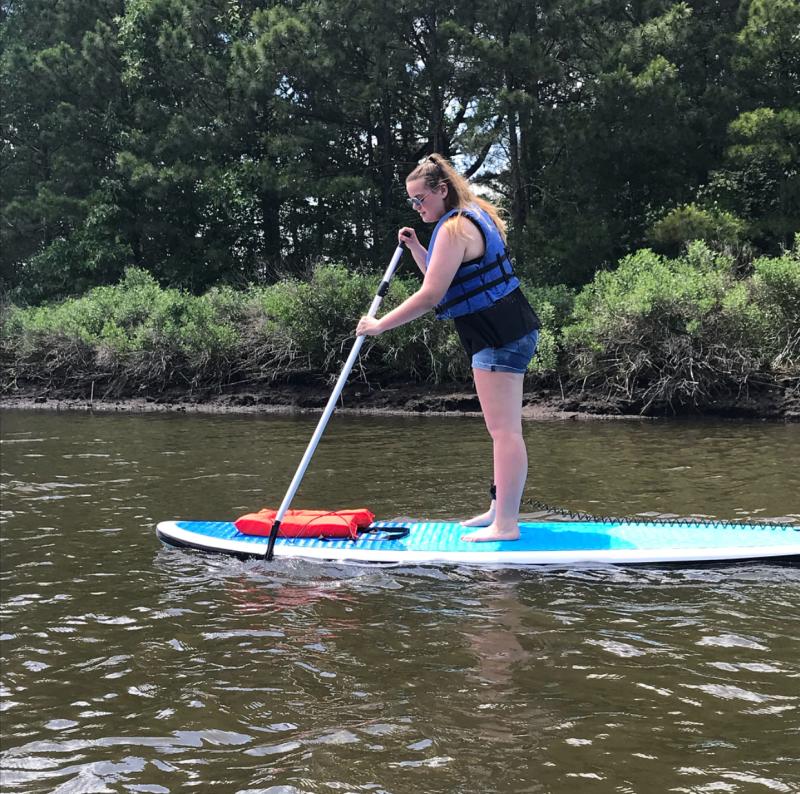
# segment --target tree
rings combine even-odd
[[[18,297],[44,301],[115,280],[129,263],[149,270],[163,282],[201,292],[213,284],[274,280],[284,274],[304,275],[316,261],[344,261],[356,268],[373,268],[389,256],[397,227],[417,220],[405,205],[403,179],[422,156],[435,150],[449,157],[508,210],[511,246],[521,272],[537,281],[580,285],[643,244],[659,219],[668,218],[672,243],[681,239],[684,218],[717,218],[717,212],[743,219],[749,243],[769,254],[790,242],[798,221],[797,135],[800,7],[792,0],[655,0],[631,3],[620,0],[465,0],[448,3],[420,0],[28,0],[0,5],[6,19],[0,33],[3,131],[0,254],[3,281]]]
[[[118,277],[127,255],[126,245],[100,231],[104,217],[113,225],[114,210],[109,204],[109,189],[105,181],[112,173],[111,152],[123,122],[123,98],[118,76],[118,57],[113,28],[113,14],[121,10],[122,2],[70,0],[55,5],[45,0],[30,0],[24,3],[7,4],[1,36],[0,79],[2,86],[2,176],[0,240],[0,283],[6,287],[23,284],[31,297],[45,297]]]

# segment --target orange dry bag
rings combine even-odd
[[[347,537],[354,540],[358,537],[358,529],[365,529],[373,523],[375,516],[367,508],[351,510],[328,511],[318,510],[287,510],[281,522],[277,537],[295,537],[338,538]],[[245,514],[234,522],[238,531],[244,534],[268,536],[277,515],[277,510],[265,508],[256,513]]]

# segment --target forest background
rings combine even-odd
[[[2,392],[84,393],[90,383],[106,396],[229,390],[329,377],[346,355],[356,319],[366,308],[403,224],[428,234],[405,204],[404,176],[433,150],[447,156],[508,213],[511,253],[544,323],[540,355],[531,366],[531,381],[566,394],[602,394],[614,410],[652,412],[708,409],[721,399],[742,399],[765,390],[797,397],[800,381],[800,7],[796,0],[596,0],[417,2],[370,0],[26,0],[0,3],[2,106],[0,281],[3,297]],[[369,342],[358,374],[369,383],[464,380],[470,372],[449,325],[427,319]],[[419,284],[409,267],[386,299],[391,306]]]

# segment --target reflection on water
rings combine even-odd
[[[8,412],[2,416],[2,629],[0,786],[4,792],[198,791],[281,792],[800,792],[800,569],[765,565],[691,569],[589,568],[492,571],[461,568],[363,568],[281,560],[270,566],[159,548],[152,529],[156,520],[173,517],[223,518],[280,501],[315,424],[314,417],[283,418],[85,415]],[[528,423],[525,428],[531,454],[529,493],[548,502],[601,512],[701,513],[726,518],[798,515],[800,427],[762,424]],[[381,516],[454,517],[483,507],[489,468],[488,442],[479,420],[336,417],[323,441],[298,497],[298,506],[369,506]]]

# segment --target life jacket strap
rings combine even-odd
[[[438,306],[436,310],[440,313],[445,312],[454,306],[463,303],[476,296],[483,293],[492,288],[499,285],[510,281],[509,275],[504,271],[502,277],[493,280],[469,291]]]
[[[459,277],[454,278],[450,285],[450,289],[454,287],[499,268],[502,273],[507,276],[506,280],[510,280],[511,275],[513,275],[513,268],[508,274],[504,265],[505,261],[510,263],[507,248],[502,255],[498,254],[495,261],[485,265],[478,269]],[[461,267],[474,264],[482,260],[472,260],[471,262],[463,263]]]

